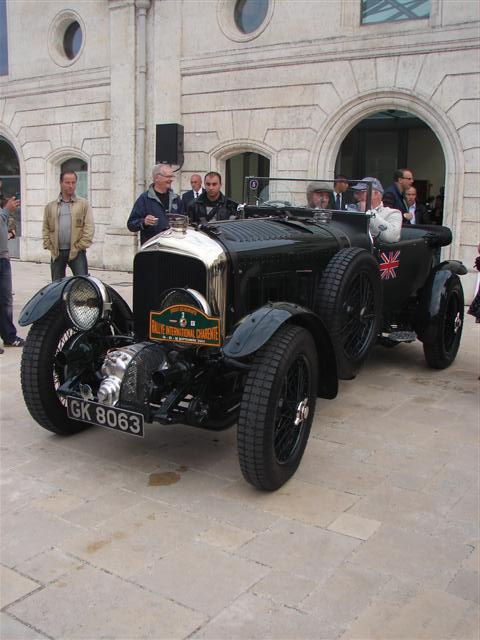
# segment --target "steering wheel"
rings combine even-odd
[[[292,206],[290,202],[286,201],[278,200],[268,200],[264,202],[263,201],[262,206],[269,206],[273,207],[280,208],[291,206]]]

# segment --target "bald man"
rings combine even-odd
[[[193,200],[197,198],[202,194],[204,190],[202,187],[202,177],[198,174],[192,174],[190,181],[192,189],[185,192],[182,196],[182,200],[184,207],[185,212],[189,205]]]

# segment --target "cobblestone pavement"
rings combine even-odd
[[[40,428],[31,418],[23,402],[19,380],[20,349],[8,349],[0,356],[2,449],[1,622],[1,640],[26,639],[232,639],[478,639],[479,630],[479,343],[480,329],[468,315],[460,353],[452,368],[441,372],[426,369],[420,343],[376,350],[355,381],[342,382],[337,400],[319,402],[304,460],[294,478],[275,494],[260,493],[243,481],[236,457],[235,428],[218,434],[181,426],[148,426],[144,441],[94,427],[72,437],[58,437]],[[24,302],[49,279],[47,265],[13,261],[16,318]],[[94,272],[131,298],[131,273]]]

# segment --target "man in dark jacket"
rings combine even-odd
[[[418,224],[431,224],[427,211],[425,206],[417,202],[417,192],[415,187],[409,187],[405,193],[406,202],[409,210],[403,214],[403,226]]]
[[[182,196],[182,200],[184,211],[186,211],[190,202],[199,197],[204,191],[202,187],[202,180],[200,174],[191,174],[190,182],[192,189],[185,192]]]
[[[349,205],[356,204],[355,200],[349,189],[348,180],[345,175],[339,174],[335,176],[333,191],[330,198],[329,208],[337,210],[345,210]]]
[[[152,177],[153,181],[148,190],[140,195],[136,201],[127,222],[128,229],[133,232],[140,232],[140,241],[142,245],[149,239],[170,227],[167,213],[183,214],[183,207],[181,199],[171,188],[174,176],[171,166],[167,164],[157,164],[152,171]]]
[[[227,198],[221,191],[222,182],[221,175],[217,172],[210,172],[205,175],[204,182],[205,191],[197,198],[189,204],[187,212],[192,223],[197,223],[213,221],[226,220],[237,217],[237,203]]]
[[[408,208],[405,201],[405,192],[413,183],[413,175],[410,169],[405,168],[399,169],[394,172],[393,180],[393,184],[386,189],[383,196],[383,201],[386,206],[400,210],[402,214],[408,212]]]

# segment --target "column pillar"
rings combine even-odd
[[[138,238],[127,230],[126,223],[134,202],[145,185],[145,137],[146,15],[151,0],[109,0],[110,20],[110,58],[111,76],[110,80],[111,164],[111,224],[105,235],[103,263],[107,269],[131,270],[133,266],[133,258],[138,246]]]

